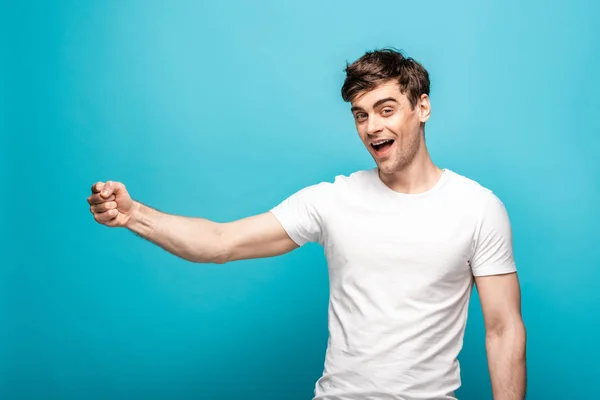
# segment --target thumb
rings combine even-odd
[[[114,194],[116,195],[123,188],[123,184],[119,182],[109,181],[107,181],[104,186],[101,193],[100,194],[103,198],[107,198]]]

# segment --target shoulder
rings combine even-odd
[[[286,202],[300,202],[310,204],[321,207],[325,207],[336,202],[338,199],[348,197],[348,193],[355,192],[358,188],[362,188],[367,185],[372,174],[369,170],[360,170],[351,173],[334,175],[330,180],[324,180],[302,187],[289,195]]]
[[[503,202],[493,189],[471,178],[451,171],[452,177],[451,193],[458,203],[459,201],[464,209],[468,209],[474,214],[480,225],[484,220],[497,222],[507,220],[508,216]]]
[[[450,170],[448,171],[452,176],[453,188],[463,194],[468,195],[472,197],[486,197],[491,191],[490,189],[474,179],[454,171]]]
[[[365,170],[360,170],[347,174],[342,174],[334,176],[334,185],[337,185],[338,188],[351,187],[362,186],[369,183],[372,179],[374,175],[373,169],[369,169]]]
[[[450,170],[449,171],[452,177],[452,185],[449,185],[451,190],[452,195],[467,203],[470,206],[476,206],[483,207],[491,201],[499,201],[499,198],[492,189],[474,179]]]
[[[374,173],[372,169],[365,170],[360,170],[345,174],[334,175],[332,179],[328,181],[322,181],[303,188],[301,191],[311,195],[334,195],[340,193],[344,193],[350,190],[362,189],[367,186],[371,185],[373,181]]]

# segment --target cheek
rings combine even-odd
[[[387,119],[385,125],[386,129],[387,129],[395,134],[400,138],[406,136],[406,121],[400,116],[394,116]]]
[[[419,130],[420,124],[418,118],[414,118],[411,116],[397,116],[399,117],[390,120],[387,126],[393,132],[403,141],[408,141],[419,135]]]
[[[367,136],[368,137],[366,128],[362,125],[360,124],[356,124],[356,129],[360,138],[363,142],[367,140]]]

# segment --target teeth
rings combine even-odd
[[[373,142],[373,145],[380,145],[384,143],[392,141],[391,139],[384,139],[386,140],[382,140],[375,142]]]

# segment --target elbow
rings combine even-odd
[[[228,257],[220,256],[193,256],[189,257],[182,257],[186,260],[196,264],[224,264],[230,261]]]
[[[232,247],[224,229],[224,225],[218,223],[215,233],[215,240],[213,248],[211,253],[209,262],[216,264],[226,264],[232,260]]]
[[[210,262],[216,264],[225,264],[232,260],[230,258],[227,254],[217,254],[219,255],[215,255]]]
[[[225,264],[232,261],[231,253],[225,248],[215,248],[214,250],[208,253],[202,257],[199,257],[196,261],[197,263],[210,264]]]
[[[190,247],[186,253],[188,256],[184,258],[194,263],[201,264],[224,264],[232,260],[232,253],[225,233],[221,224],[216,224],[210,235],[206,235],[195,241]]]
[[[526,330],[523,322],[519,320],[513,323],[503,324],[497,326],[486,328],[486,350],[494,357],[500,356],[505,357],[510,357],[513,363],[522,364],[526,362]]]
[[[524,323],[521,318],[516,318],[506,321],[497,321],[494,323],[486,326],[486,339],[493,341],[499,339],[508,338],[517,343],[525,343],[526,339],[526,331]]]

